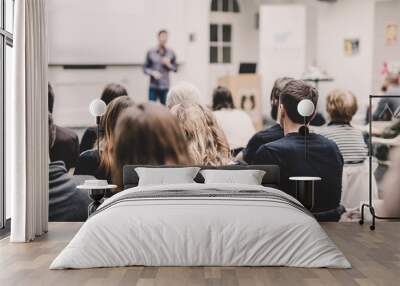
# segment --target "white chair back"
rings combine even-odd
[[[343,170],[342,185],[342,189],[341,204],[347,209],[352,209],[360,207],[360,202],[365,201],[369,201],[369,162],[368,158],[365,162],[358,164],[349,164],[344,166]],[[373,200],[378,198],[378,189],[376,180],[374,174],[372,177],[372,196]],[[374,160],[372,168],[373,174],[377,167],[377,164]]]

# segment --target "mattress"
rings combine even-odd
[[[314,218],[297,200],[276,189],[260,186],[232,184],[203,184],[193,183],[172,185],[136,187],[120,192],[104,202],[99,208],[84,224],[72,240],[50,265],[50,269],[89,268],[98,267],[114,267],[140,265],[149,266],[276,266],[350,268],[350,264]]]

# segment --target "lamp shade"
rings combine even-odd
[[[99,99],[96,99],[92,101],[89,106],[89,110],[92,116],[97,117],[101,116],[106,112],[107,106],[104,101],[103,101]]]
[[[312,115],[314,113],[315,107],[312,101],[308,99],[302,99],[298,104],[297,109],[299,114],[304,117],[308,117]]]

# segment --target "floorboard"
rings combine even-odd
[[[368,225],[360,226],[354,223],[323,223],[323,227],[330,237],[344,253],[352,264],[353,268],[348,270],[336,269],[313,269],[278,267],[136,267],[49,271],[48,267],[57,254],[62,250],[80,228],[81,223],[50,223],[49,233],[29,244],[10,244],[8,238],[0,240],[0,285],[7,286],[28,285],[32,286],[41,285],[61,286],[84,285],[125,285],[148,286],[178,286],[182,285],[205,286],[225,285],[230,286],[298,285],[311,286],[327,285],[366,286],[400,286],[400,222],[379,222],[375,231],[370,231]]]

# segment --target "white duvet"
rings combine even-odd
[[[123,197],[135,192],[176,190],[205,191],[210,189],[220,191],[262,191],[283,196],[297,203],[297,201],[280,191],[260,186],[221,184],[180,184],[174,185],[138,187],[126,190],[105,201],[100,207],[98,212],[86,222],[68,245],[51,264],[50,269],[108,267],[135,265],[158,266],[278,266],[349,268],[350,264],[313,217],[295,207],[284,203],[255,198],[235,197],[218,198],[208,197],[156,198],[135,200],[117,201]]]

